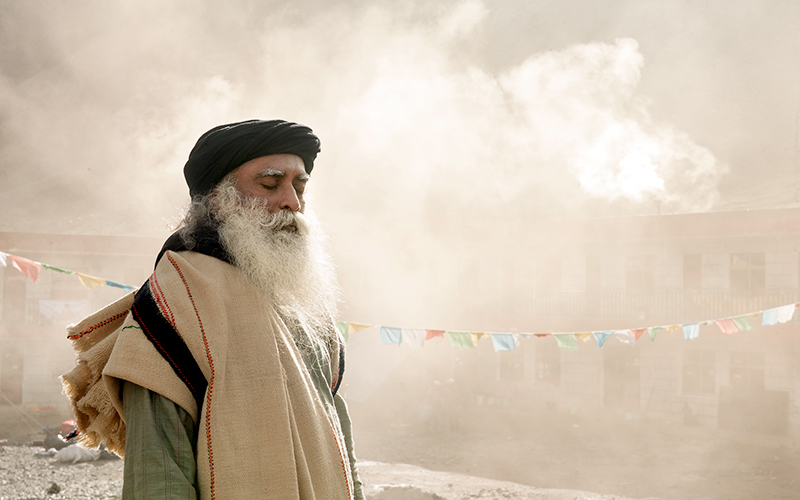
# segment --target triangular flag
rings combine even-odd
[[[732,318],[724,318],[726,319],[721,319],[714,321],[720,329],[723,334],[728,334],[728,335],[741,331],[737,325]]]
[[[74,274],[74,271],[65,270],[57,267],[42,263],[42,267],[44,268],[55,271],[60,273],[69,274]]]
[[[578,349],[576,338],[574,334],[570,333],[564,334],[558,334],[554,335],[559,348],[570,351],[577,351]]]
[[[539,338],[546,338],[552,335],[551,333],[537,333],[533,335]]]
[[[770,326],[774,325],[778,323],[778,316],[780,308],[776,308],[772,309],[763,311],[762,324],[764,326]],[[793,304],[791,307],[794,308]]]
[[[583,341],[583,342],[587,342],[591,340],[592,336],[591,332],[581,332],[579,333],[574,333],[575,337]]]
[[[513,335],[508,333],[492,333],[491,336],[495,352],[502,351],[511,351],[515,349],[515,340]]]
[[[599,348],[602,348],[603,344],[607,340],[609,336],[610,338],[611,332],[605,331],[601,331],[603,332],[591,332],[594,337],[597,343]]]
[[[421,329],[402,329],[402,343],[414,347],[420,348],[424,347],[425,337],[425,331]]]
[[[646,329],[644,328],[633,328],[635,329],[631,329],[631,331],[634,337],[634,340],[638,340]]]
[[[472,336],[469,332],[461,331],[446,331],[449,340],[452,347],[461,348],[459,349],[468,348],[474,348],[475,346],[472,340]]]
[[[745,331],[752,330],[753,326],[748,315],[743,315],[732,318],[733,321],[740,330]]]
[[[634,343],[635,339],[631,330],[619,330],[614,332],[615,337],[621,342],[627,344]]]
[[[102,285],[106,284],[106,280],[87,275],[77,272],[75,272],[83,286],[89,289],[95,289]]]
[[[337,328],[340,333],[341,334],[345,341],[347,341],[349,337],[349,323],[347,322],[337,322]]]
[[[127,291],[133,290],[136,288],[135,287],[127,285],[125,285],[110,281],[106,280],[105,283],[106,285],[111,287],[120,288]]]
[[[477,346],[480,340],[485,337],[488,337],[488,334],[481,332],[471,332],[472,339],[473,345]]]
[[[786,323],[792,319],[795,312],[796,307],[795,303],[778,308],[777,321],[780,323]]]
[[[445,332],[445,330],[438,330],[426,329],[425,332],[426,332],[425,341],[430,340],[439,337],[440,342],[441,341]]]
[[[659,327],[651,327],[647,328],[648,334],[650,338],[651,342],[654,341],[656,335],[659,331],[663,330],[663,327],[657,326]]]
[[[8,254],[4,253],[5,252],[0,252],[0,264],[4,267],[8,266],[7,265],[7,260]]]
[[[372,327],[373,325],[369,324],[365,324],[350,322],[348,330],[349,335],[350,334],[355,333],[362,330]]]
[[[402,341],[402,332],[400,328],[389,327],[381,326],[380,331],[381,339],[383,344],[387,344],[391,343],[400,345]]]
[[[35,285],[38,280],[42,266],[41,264],[24,258],[9,254],[7,254],[7,257],[15,268],[30,278],[31,278]]]
[[[682,325],[684,333],[684,339],[689,340],[693,340],[699,337],[699,327],[700,327],[699,323],[692,323],[690,324],[686,324]]]

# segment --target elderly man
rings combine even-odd
[[[345,403],[337,392],[344,369],[343,342],[333,323],[338,288],[317,222],[306,211],[304,194],[320,144],[310,128],[290,122],[253,120],[216,127],[200,137],[183,169],[193,201],[181,226],[165,243],[150,279],[139,289],[74,326],[69,331],[79,357],[76,369],[62,377],[85,443],[105,446],[125,456],[123,498],[198,498],[362,499],[363,495],[354,457],[350,420]]]

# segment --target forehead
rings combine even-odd
[[[308,175],[305,171],[305,166],[301,158],[292,154],[277,154],[259,157],[249,161],[239,166],[234,172],[237,177],[249,177],[254,178],[266,176],[278,176],[282,177],[308,179]]]

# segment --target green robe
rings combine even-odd
[[[198,427],[188,412],[167,398],[130,382],[123,383],[123,401],[127,427],[124,472],[123,499],[196,499],[197,477],[196,450]],[[310,375],[325,406],[338,417],[344,436],[352,470],[355,500],[364,500],[363,488],[359,478],[354,451],[351,420],[345,401],[338,393],[333,397],[327,381],[317,370],[309,369]],[[304,353],[303,359],[306,367],[316,366],[315,357],[325,355],[317,350]],[[241,450],[242,454],[259,453],[261,450]]]

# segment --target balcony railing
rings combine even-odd
[[[526,309],[538,317],[607,318],[626,318],[652,321],[657,320],[683,322],[723,318],[759,311],[797,302],[798,293],[775,293],[756,296],[746,296],[718,293],[672,292],[635,293],[620,291],[600,291],[598,292],[571,292],[556,294],[537,294],[532,296]]]

